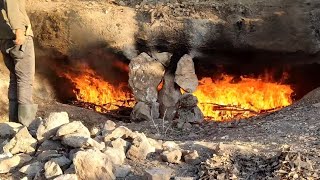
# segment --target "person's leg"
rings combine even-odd
[[[15,68],[15,72],[17,83],[17,90],[18,112],[18,121],[25,125],[29,126],[35,118],[38,106],[35,104],[33,104],[33,86],[35,71],[35,59],[34,46],[32,37],[27,37],[26,41],[22,48],[23,52],[22,58],[14,58]]]
[[[9,107],[9,121],[12,122],[18,122],[18,110],[17,91],[17,81],[15,73],[15,69],[14,60],[10,55],[6,53],[6,49],[9,45],[10,47],[10,42],[8,42],[13,40],[1,40],[0,42],[1,50],[4,60],[4,62],[10,73],[10,78],[8,91]]]

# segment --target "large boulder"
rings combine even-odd
[[[148,103],[152,103],[157,101],[158,96],[158,92],[157,88],[161,81],[163,77],[165,70],[163,65],[159,62],[145,53],[143,53],[130,61],[129,67],[130,71],[129,72],[129,85],[132,90],[133,93],[135,98],[138,102],[140,101]]]
[[[195,75],[195,70],[193,60],[191,56],[189,55],[184,55],[179,61],[177,65],[177,68],[175,74],[175,81],[181,88],[187,92],[192,93],[197,89],[198,85],[198,79],[196,73]]]

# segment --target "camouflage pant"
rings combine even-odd
[[[25,43],[21,46],[14,46],[13,41],[11,40],[0,40],[0,48],[4,58],[5,65],[9,69],[10,73],[10,80],[8,94],[9,102],[10,106],[13,106],[14,110],[14,114],[17,114],[17,105],[24,105],[33,104],[32,93],[33,95],[33,85],[35,70],[35,57],[33,39],[31,36],[28,36]],[[9,116],[10,119],[10,113]]]

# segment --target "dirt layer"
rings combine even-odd
[[[274,164],[275,162],[280,163],[284,151],[297,154],[305,159],[312,164],[312,173],[319,173],[320,167],[320,103],[320,89],[316,89],[307,95],[301,100],[293,105],[276,112],[260,116],[242,120],[222,123],[207,121],[205,123],[193,125],[192,129],[177,129],[172,123],[165,120],[156,122],[157,127],[155,127],[153,122],[130,123],[127,116],[116,116],[109,114],[100,114],[93,111],[73,106],[58,103],[43,105],[38,115],[45,117],[51,112],[60,111],[67,111],[72,120],[81,120],[89,127],[97,126],[109,119],[114,120],[118,126],[123,125],[133,130],[143,132],[149,137],[165,141],[174,141],[180,144],[184,149],[197,150],[203,163],[195,166],[189,165],[185,163],[177,164],[170,164],[161,162],[159,154],[155,154],[149,157],[147,161],[140,162],[127,160],[127,163],[133,167],[133,175],[128,179],[139,179],[143,175],[144,169],[152,167],[169,167],[175,170],[175,175],[200,178],[201,174],[208,179],[216,179],[215,176],[204,176],[205,172],[209,172],[208,168],[205,164],[206,160],[217,161],[210,159],[214,155],[224,161],[229,161],[235,166],[242,168],[242,178],[255,179],[267,179],[275,174],[282,166],[275,168],[270,166],[269,171],[265,171],[261,174],[260,170],[267,167],[258,163]],[[231,168],[227,168],[220,171],[226,173]],[[286,154],[286,160],[294,156]],[[286,179],[284,176],[279,179]],[[225,166],[219,166],[220,169]],[[249,176],[250,172],[254,173]]]

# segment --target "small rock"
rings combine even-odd
[[[189,130],[192,129],[192,125],[191,124],[187,122],[186,124],[185,122],[182,128],[185,130]]]
[[[153,169],[146,170],[145,179],[150,180],[170,180],[171,176],[171,175],[173,172],[173,170],[172,169],[156,168],[151,168]]]
[[[76,174],[63,174],[65,175],[61,175],[53,179],[54,180],[78,180],[78,178]]]
[[[91,137],[95,137],[99,135],[101,132],[99,128],[95,126],[91,128],[90,133]]]
[[[105,151],[104,150],[104,154],[105,154],[109,157],[109,161],[110,160],[112,164],[121,165],[123,164],[126,158],[126,157],[125,153],[123,149],[119,149],[107,147]]]
[[[12,138],[17,132],[23,128],[23,126],[21,124],[12,122],[6,122],[4,123],[0,123],[0,138]]]
[[[32,160],[32,157],[30,155],[26,154],[19,154],[12,156],[8,156],[0,159],[0,174],[7,173],[14,169],[15,168],[24,164]]]
[[[171,151],[164,151],[161,155],[163,161],[171,163],[180,163],[181,158],[182,156],[182,152],[179,150],[175,150]]]
[[[54,178],[63,174],[63,173],[59,165],[56,163],[52,161],[47,161],[49,162],[45,163],[44,170],[45,168],[45,177],[48,179]]]
[[[115,166],[115,174],[116,178],[125,178],[130,173],[132,168],[130,167],[132,166],[126,165],[119,165]]]
[[[83,137],[82,134],[78,135],[79,134],[69,134],[71,135],[67,135],[63,136],[62,141],[62,143],[71,147],[76,148],[96,148],[100,150],[104,149],[105,147],[104,143],[101,143],[101,144],[94,140],[94,139],[86,137]]]
[[[179,149],[179,147],[175,142],[171,141],[166,141],[162,146],[164,151],[171,151],[177,149]]]
[[[104,129],[108,131],[111,131],[115,129],[116,127],[116,123],[112,122],[114,121],[109,120],[108,119],[104,125]]]
[[[116,149],[122,150],[126,153],[129,148],[131,144],[132,143],[128,143],[130,142],[124,140],[121,138],[117,138],[117,139],[111,142],[112,147]]]
[[[120,1],[118,4],[121,6],[126,6],[126,3],[124,1]]]
[[[39,152],[50,150],[59,150],[64,149],[64,147],[61,143],[60,141],[46,140],[39,146],[38,151]]]
[[[63,167],[67,167],[73,162],[65,156],[61,156],[61,157],[52,158],[50,161],[52,161],[59,165],[59,166],[63,168]]]
[[[36,135],[37,133],[37,138],[39,141],[43,141],[52,137],[55,136],[57,131],[61,125],[69,123],[69,118],[67,113],[65,112],[56,113],[58,112],[54,113],[51,113],[48,118],[43,120],[38,129]]]
[[[320,103],[316,103],[311,106],[313,106],[319,108],[320,107]],[[1,129],[1,128],[0,127],[0,129]]]
[[[22,173],[26,174],[29,177],[33,177],[39,172],[43,169],[43,164],[37,161],[36,162],[23,166],[19,171]]]
[[[77,152],[73,160],[76,172],[77,175],[79,179],[93,179],[108,180],[115,179],[115,177],[113,173],[113,168],[108,156],[104,154],[99,151],[93,150],[89,150],[87,151],[81,151]]]
[[[82,150],[83,149],[71,149],[69,153],[68,159],[69,158],[70,160],[74,160],[73,159],[76,153]]]
[[[104,141],[106,142],[114,140],[118,138],[122,138],[125,139],[133,136],[133,132],[129,129],[127,127],[121,126],[112,131],[112,133],[105,136]]]
[[[133,142],[126,155],[128,156],[126,157],[133,160],[135,159],[142,160],[146,159],[147,155],[150,153],[155,152],[155,147],[152,146],[149,142],[147,138],[143,133],[139,133],[135,138],[133,141]]]
[[[184,161],[189,164],[195,165],[201,163],[201,159],[200,161],[198,153],[195,149],[194,151],[186,153],[186,155],[184,155]]]
[[[57,150],[44,150],[46,151],[41,151],[37,156],[37,160],[43,162],[45,162],[53,158],[55,158],[63,156],[64,155],[60,154]]]
[[[10,142],[3,147],[3,151],[6,153],[10,152],[11,154],[26,153],[30,153],[30,154],[35,152],[35,149],[37,144],[37,140],[32,137],[29,133],[27,127],[25,127],[20,130],[17,133],[10,141]]]
[[[162,141],[158,141],[151,138],[148,138],[149,143],[154,147],[156,147],[154,148],[158,151],[162,151]]]
[[[66,136],[64,135],[76,134],[83,137],[90,137],[90,131],[81,123],[83,122],[77,121],[73,121],[73,122],[66,124],[62,125],[58,130],[56,134],[59,137]]]
[[[74,164],[71,164],[69,168],[64,171],[64,174],[75,174],[76,173]]]
[[[198,101],[197,97],[192,94],[188,93],[184,93],[186,94],[183,94],[179,100],[179,107],[185,107],[183,108],[193,107],[197,106],[198,102]]]

